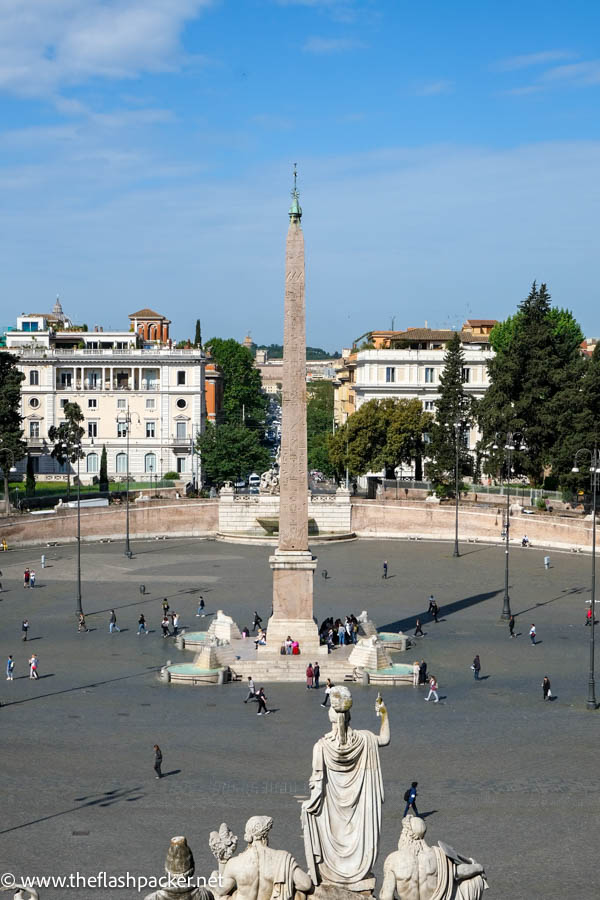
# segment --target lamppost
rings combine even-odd
[[[591,626],[589,668],[587,708],[595,710],[598,708],[595,696],[595,674],[594,670],[595,658],[595,558],[596,536],[596,497],[598,485],[598,474],[600,470],[600,454],[596,444],[593,451],[586,448],[582,448],[576,452],[572,473],[578,473],[577,458],[580,454],[585,453],[590,455],[590,478],[592,493],[592,560],[591,583]]]
[[[506,451],[507,471],[506,484],[507,488],[506,503],[505,550],[505,581],[503,603],[503,608],[500,620],[507,621],[511,618],[511,612],[509,592],[509,567],[510,513],[510,477],[512,465],[512,454],[515,449],[515,440],[524,438],[520,431],[510,432],[506,432],[506,442],[503,449]],[[496,450],[499,449],[498,444],[495,442],[492,449]],[[497,441],[498,435],[495,436]]]
[[[125,424],[126,440],[126,461],[127,465],[126,472],[126,534],[124,555],[131,560],[132,554],[130,546],[129,500],[130,466],[129,450],[130,442],[130,427],[132,419],[132,415],[128,405],[125,414],[117,417],[117,424]],[[138,424],[142,421],[136,413]]]
[[[77,614],[83,613],[82,606],[81,579],[81,539],[80,516],[80,462],[82,450],[82,446],[80,442],[76,447],[77,457],[77,595],[76,599],[77,603]]]
[[[460,557],[458,539],[459,517],[459,449],[460,433],[462,425],[462,421],[457,421],[454,423],[455,435],[455,447],[456,451],[455,466],[455,539],[453,557]]]

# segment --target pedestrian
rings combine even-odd
[[[311,663],[309,661],[306,671],[306,689],[313,689],[314,679],[314,671]]]
[[[146,628],[146,623],[145,616],[141,613],[138,622],[138,627],[137,632],[138,636],[143,633],[145,634],[147,633]]]
[[[319,663],[316,661],[313,667],[314,684],[314,688],[318,690],[319,689],[320,669]]]
[[[164,615],[161,622],[161,626],[164,639],[170,636],[169,625],[169,620],[168,616]]]
[[[162,602],[163,615],[167,615],[169,611],[170,607],[167,598],[164,598]]]
[[[27,567],[24,571],[24,582],[23,586],[24,588],[28,588],[29,587],[30,575],[30,571]]]
[[[12,681],[13,679],[14,665],[14,661],[12,655],[9,655],[7,660],[6,667],[6,676],[7,676],[6,680]]]
[[[527,535],[528,534],[524,534],[522,540],[522,547],[524,548],[528,548],[529,546],[529,539]]]
[[[333,685],[331,679],[327,678],[325,690],[324,700],[321,704],[323,707],[327,707],[330,701],[330,695]]]
[[[438,691],[438,684],[436,678],[432,675],[429,679],[429,687],[430,689],[428,695],[424,700],[429,701],[432,695],[433,695],[435,699],[434,702],[439,702]]]
[[[29,623],[27,619],[23,619],[21,629],[23,635],[22,639],[23,641],[27,641],[27,637],[29,628]]]
[[[196,616],[197,617],[204,617],[205,615],[204,611],[205,607],[205,603],[202,595],[200,595]]]
[[[536,645],[536,632],[535,625],[532,623],[531,627],[529,631],[529,634],[532,645]]]
[[[509,625],[509,633],[511,638],[512,638],[516,637],[514,630],[515,626],[515,619],[514,615],[511,614],[508,625]]]
[[[542,684],[543,692],[543,699],[546,700],[552,699],[551,685],[548,677],[544,676]]]
[[[479,673],[480,675],[481,666],[479,654],[477,654],[474,659],[471,667],[474,672],[474,679],[479,681]]]
[[[435,600],[434,595],[430,595],[429,600],[428,613],[429,615],[433,615],[433,611],[435,604]]]
[[[418,661],[413,661],[413,686],[418,686],[419,684],[420,665]]]
[[[384,560],[383,565],[383,572],[382,577],[383,579],[387,579],[388,575],[388,564],[387,560]]]
[[[425,685],[427,682],[427,664],[425,660],[422,660],[419,669],[419,684]]]
[[[293,641],[290,635],[288,635],[284,643],[285,647],[285,651],[287,655],[291,655],[292,653]]]
[[[2,588],[2,584],[0,580],[0,591],[1,593],[3,589]],[[2,572],[0,569],[0,579],[2,576]]]
[[[434,601],[432,609],[432,613],[433,619],[437,625],[438,621],[439,608],[436,601]]]
[[[251,676],[248,676],[248,681],[247,685],[248,689],[248,694],[246,698],[245,698],[243,702],[246,703],[250,700],[256,700],[256,693],[255,684]]]
[[[252,634],[262,623],[262,619],[259,615],[257,611],[255,609],[254,616],[252,627]]]
[[[549,556],[545,556],[544,559],[544,567],[545,569],[549,569],[550,567],[550,558]]]
[[[163,777],[161,769],[163,757],[162,752],[159,746],[156,743],[153,748],[155,753],[154,768],[156,780]]]
[[[179,615],[178,613],[174,613],[172,618],[173,630],[173,636],[177,636],[179,627]]]
[[[35,571],[31,570],[30,575],[29,584],[30,582],[30,588],[34,588],[35,586],[36,575]]]
[[[338,642],[339,646],[343,646],[345,643],[345,636],[346,634],[344,626],[340,621],[338,628]]]
[[[42,569],[45,569],[46,565],[46,558],[45,554],[42,554],[41,557],[41,565]]]
[[[85,632],[90,632],[86,625],[84,613],[80,612],[78,615],[78,633]]]
[[[414,634],[414,636],[424,636],[424,635],[419,617],[416,621],[416,626]]]
[[[587,626],[591,626],[592,624],[592,612],[591,605],[587,612],[585,625]]]
[[[109,633],[113,633],[115,631],[120,632],[120,629],[117,624],[117,618],[114,609],[111,609],[109,619]]]
[[[270,714],[270,710],[267,709],[266,704],[266,696],[263,688],[261,687],[256,695],[259,707],[257,714],[261,716]]]
[[[35,653],[30,657],[29,661],[30,675],[29,674],[30,679],[38,680],[38,659]]]
[[[408,813],[409,809],[412,809],[415,815],[420,816],[416,807],[416,799],[418,782],[411,782],[411,787],[406,790],[404,795],[404,799],[406,806],[403,815],[403,819]]]

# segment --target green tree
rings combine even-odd
[[[107,455],[106,446],[103,445],[100,462],[99,481],[99,489],[101,492],[105,492],[109,490],[109,484],[107,468]]]
[[[515,471],[525,473],[532,484],[541,484],[550,465],[562,465],[556,449],[557,442],[568,440],[571,432],[573,415],[582,409],[581,384],[587,364],[580,354],[581,330],[568,311],[554,310],[550,305],[550,295],[545,284],[539,286],[534,282],[527,298],[522,302],[510,328],[499,343],[496,356],[487,363],[490,386],[478,406],[478,418],[483,437],[481,444],[484,450],[494,444],[496,432],[503,437],[508,431],[521,433],[514,458]]]
[[[198,348],[202,348],[201,329],[201,324],[199,319],[196,320],[194,346]]]
[[[52,426],[48,433],[49,439],[53,444],[51,455],[61,465],[75,463],[84,456],[81,446],[81,442],[84,434],[84,429],[80,424],[84,419],[80,406],[73,401],[65,405],[64,411],[65,421],[56,426]],[[70,466],[67,466],[67,497],[70,493]]]
[[[251,426],[263,425],[268,401],[262,392],[260,372],[254,366],[254,357],[248,349],[233,339],[213,338],[204,345],[209,347],[213,357],[223,373],[224,392],[223,397],[223,408],[225,419],[228,423],[245,423]]]
[[[201,456],[203,474],[215,484],[221,484],[228,480],[236,480],[240,476],[245,477],[254,472],[261,473],[270,467],[270,457],[268,451],[260,442],[257,429],[234,423],[227,423],[220,425],[208,423],[204,432],[197,440],[197,451]]]
[[[311,382],[308,386],[307,423],[308,468],[318,470],[329,476],[335,474],[329,458],[328,441],[332,431],[334,404],[334,387],[331,381],[324,381],[320,382]]]
[[[553,333],[556,337],[561,336],[571,344],[578,347],[585,338],[579,324],[569,310],[555,307],[549,307],[548,316]],[[523,313],[519,311],[502,322],[497,322],[490,332],[490,341],[492,348],[496,353],[506,351],[515,332],[523,324]]]
[[[25,492],[27,497],[32,497],[35,495],[36,483],[35,475],[33,469],[33,460],[29,453],[27,457],[26,474],[26,481]]]
[[[3,473],[5,514],[9,514],[10,510],[9,487],[9,476],[10,470],[26,453],[26,444],[23,439],[22,418],[20,411],[20,403],[21,397],[20,386],[24,376],[17,367],[17,358],[9,353],[3,351],[0,355],[0,465]]]
[[[402,399],[368,400],[328,440],[330,460],[338,477],[342,477],[347,466],[351,477],[362,475],[369,471],[392,470],[402,463],[409,465],[423,452],[423,435],[430,429],[433,416],[423,411],[421,401]]]
[[[447,347],[444,359],[444,369],[440,379],[439,397],[436,403],[436,416],[430,432],[430,441],[426,448],[429,459],[425,467],[427,476],[437,485],[453,485],[456,477],[456,457],[458,451],[459,463],[459,476],[471,472],[472,460],[464,440],[464,428],[472,422],[472,402],[464,387],[464,374],[465,360],[459,333],[455,332]]]

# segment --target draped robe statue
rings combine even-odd
[[[308,870],[314,884],[331,883],[352,891],[371,891],[376,883],[371,869],[377,857],[381,824],[381,811],[384,795],[378,748],[390,743],[390,734],[387,710],[381,698],[377,697],[376,712],[381,718],[381,728],[379,736],[367,731],[354,731],[350,726],[351,693],[346,687],[334,687],[331,692],[329,716],[333,729],[314,745],[309,799],[303,803],[301,816]]]

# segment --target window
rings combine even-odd
[[[187,422],[176,422],[176,437],[179,439],[185,439],[187,436]]]
[[[147,473],[152,473],[156,472],[156,455],[153,453],[146,453],[144,460],[144,471]]]
[[[185,464],[186,458],[184,457],[177,457],[177,473],[181,473],[185,472]]]
[[[155,438],[155,421],[146,421],[146,438]]]
[[[386,383],[391,383],[395,382],[395,368],[393,367],[386,367]]]
[[[424,400],[423,405],[424,410],[432,412],[435,410],[435,401],[425,401]]]
[[[38,386],[39,384],[39,372],[36,370],[31,370],[30,373],[29,382],[30,386]]]
[[[88,401],[88,408],[92,409],[96,409],[97,407],[97,399],[95,398],[89,398]]]
[[[36,421],[29,422],[29,438],[39,438],[40,434],[40,423]]]
[[[434,373],[435,371],[433,367],[426,367],[425,370],[425,383],[433,383],[434,381]]]
[[[177,385],[185,385],[186,383],[186,372],[184,371],[178,371],[177,374]]]
[[[462,382],[465,383],[469,383],[470,381],[470,376],[471,372],[470,368],[462,368]]]
[[[97,453],[91,453],[87,455],[86,462],[86,471],[89,473],[97,473],[99,470],[99,459]]]
[[[36,397],[31,397],[29,401],[29,405],[34,409],[39,407],[39,403],[40,403],[39,399]]]
[[[63,409],[64,409],[69,402],[69,400],[64,398],[63,397],[60,401],[60,408]]]
[[[177,407],[180,409],[185,409],[187,404],[186,405],[186,400],[182,398],[179,398],[176,402]]]
[[[128,425],[127,422],[121,421],[117,421],[117,437],[122,438],[127,437],[127,429]]]
[[[116,455],[116,472],[121,474],[127,472],[127,454],[122,452]]]
[[[62,388],[70,388],[72,385],[72,373],[68,372],[62,372],[60,375],[60,382]]]
[[[88,438],[96,438],[98,433],[97,428],[97,421],[91,421],[86,424],[88,424]]]
[[[155,408],[155,399],[153,398],[146,398],[146,409],[150,410]]]
[[[120,409],[125,409],[126,407],[126,402],[128,402],[124,399],[118,399],[117,402],[117,408]]]
[[[98,373],[94,372],[93,372],[89,374],[89,387],[92,388],[97,388],[98,386],[98,377],[99,379]]]

